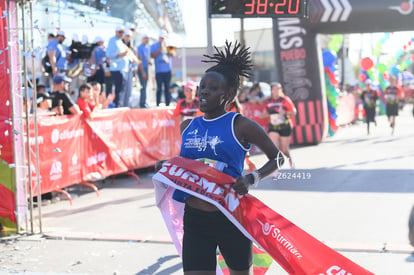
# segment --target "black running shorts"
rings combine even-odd
[[[216,270],[217,260],[216,249],[219,248],[229,268],[235,270],[240,271],[249,269],[252,264],[252,242],[241,233],[220,211],[208,212],[193,208],[186,204],[185,208],[184,219],[183,256],[183,271],[199,271],[204,270],[211,271]]]

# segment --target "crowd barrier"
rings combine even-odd
[[[179,154],[180,143],[179,118],[172,116],[172,110],[166,109],[151,110],[147,109],[133,109],[121,108],[101,111],[94,113],[92,118],[86,118],[82,115],[50,117],[43,117],[38,119],[38,150],[41,193],[55,191],[74,184],[102,179],[110,176],[127,172],[135,169],[153,166],[157,160],[170,158]],[[37,194],[36,182],[34,125],[33,122],[30,126],[31,169],[33,194]]]
[[[179,154],[180,143],[179,118],[172,116],[172,109],[135,109],[121,108],[100,111],[93,114],[93,118],[86,118],[82,115],[49,117],[42,117],[38,119],[38,150],[41,193],[55,191],[74,184],[103,179],[110,176],[127,172],[133,170],[153,166],[157,160],[170,158]],[[268,117],[266,111],[261,105],[247,103],[242,105],[244,115],[254,120],[267,130]],[[342,97],[343,107],[338,108],[338,117],[342,123],[346,124],[353,119],[354,108],[352,95]],[[34,123],[30,124],[30,148],[32,184],[33,194],[37,194],[35,160]]]

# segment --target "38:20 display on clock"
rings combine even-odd
[[[300,0],[244,0],[244,14],[247,15],[293,15],[301,13],[300,8]]]

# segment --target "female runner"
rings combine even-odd
[[[291,99],[283,93],[283,90],[281,84],[276,82],[271,85],[271,96],[265,103],[266,108],[269,114],[269,135],[272,140],[280,149],[285,156],[289,158],[289,161],[291,168],[294,168],[294,164],[291,158],[289,150],[290,139],[292,131],[293,122],[292,121],[292,117],[296,115],[296,109]]]
[[[181,123],[180,127],[182,135],[181,156],[192,159],[209,159],[221,164],[223,172],[237,179],[232,188],[240,195],[246,194],[251,186],[258,183],[260,179],[271,174],[284,162],[278,149],[260,125],[236,112],[226,112],[226,107],[228,103],[233,101],[239,88],[241,76],[248,77],[251,66],[250,52],[237,42],[232,48],[232,43],[226,43],[223,51],[216,49],[216,53],[212,56],[206,55],[204,62],[216,63],[207,70],[200,83],[198,93],[200,104],[200,110],[204,116],[186,120]],[[213,205],[200,199],[176,190],[174,198],[185,202],[183,248],[182,254],[184,275],[214,275],[217,263],[216,249],[219,248],[228,266],[231,275],[253,274],[252,269],[252,242],[247,238]],[[245,157],[252,143],[258,146],[267,157],[267,161],[261,168],[243,176],[242,174]],[[161,163],[156,164],[159,169]]]

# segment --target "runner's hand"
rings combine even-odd
[[[232,186],[236,193],[240,195],[244,195],[244,194],[248,193],[250,186],[254,179],[253,178],[250,174],[246,174],[248,175],[241,176],[236,179],[236,181]]]
[[[155,166],[154,170],[155,168],[155,172],[157,172],[161,169],[163,164],[166,160],[160,160],[156,162]]]

